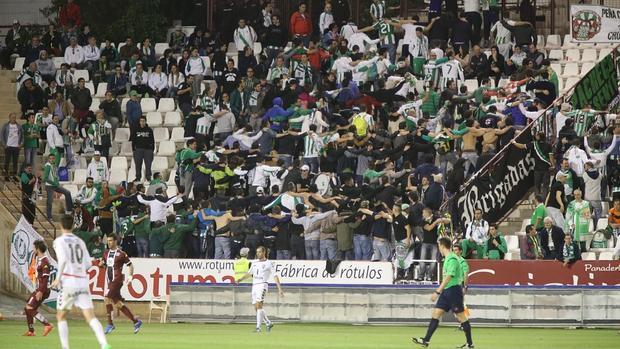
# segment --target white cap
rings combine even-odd
[[[302,165],[300,169],[303,171],[309,171],[310,169],[311,168],[307,165]]]

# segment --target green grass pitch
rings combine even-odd
[[[275,349],[280,348],[303,349],[348,348],[361,349],[416,348],[410,341],[411,336],[422,336],[425,331],[423,327],[389,326],[361,326],[330,324],[276,324],[271,333],[253,333],[254,324],[144,324],[139,334],[134,335],[129,322],[117,322],[115,331],[107,337],[113,349],[179,349],[183,348],[244,349]],[[571,349],[593,348],[602,349],[617,349],[620,337],[616,330],[603,329],[591,330],[501,328],[476,328],[474,323],[473,334],[476,348],[491,349],[548,349],[552,348]],[[61,348],[56,329],[47,337],[41,337],[42,326],[36,324],[37,337],[20,337],[26,329],[25,322],[9,321],[0,321],[0,349],[36,349]],[[69,326],[71,349],[94,349],[98,348],[94,335],[83,321],[70,321]],[[454,325],[445,325],[437,329],[430,348],[453,348],[465,342],[463,333],[456,330]]]

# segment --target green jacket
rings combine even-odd
[[[166,228],[168,224],[150,231],[149,236],[149,254],[153,255],[154,254],[161,256],[163,256],[164,252],[164,244],[166,237]],[[170,227],[174,225],[170,225]]]
[[[192,162],[196,159],[201,157],[202,153],[203,152],[197,152],[189,148],[184,148],[186,149],[181,150],[180,157],[180,166],[183,170],[185,172],[192,172],[194,167]]]
[[[145,219],[140,222],[136,224],[133,225],[136,239],[140,238],[149,239],[150,227],[150,221],[149,219]],[[145,214],[144,213],[140,213],[137,218],[141,218],[145,216]]]
[[[498,234],[497,236],[499,239],[499,244],[496,248],[492,243],[492,239],[490,238],[488,239],[486,244],[484,244],[483,255],[489,259],[497,260],[501,260],[507,251],[507,245],[506,241],[504,237]]]
[[[184,239],[185,235],[194,231],[196,227],[196,222],[199,220],[194,220],[193,224],[167,224],[162,227],[157,229],[162,229],[163,227],[164,232],[163,243],[164,251],[180,250]],[[172,230],[174,227],[174,231]]]
[[[44,165],[44,169],[43,180],[46,185],[55,186],[59,186],[59,181],[57,169],[54,165],[48,162]]]

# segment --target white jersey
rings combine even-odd
[[[441,83],[442,88],[446,88],[448,80],[452,80],[457,82],[457,88],[463,82],[465,81],[463,69],[459,61],[455,60],[452,60],[445,63],[441,64],[442,84]]]
[[[272,276],[274,276],[275,272],[275,268],[273,262],[269,260],[260,261],[262,260],[257,260],[252,262],[252,264],[248,273],[252,274],[253,278],[253,285],[260,284],[267,284]]]
[[[53,246],[56,252],[58,261],[58,272],[61,279],[61,285],[63,288],[67,287],[73,289],[89,289],[89,278],[87,272],[91,265],[91,258],[84,242],[82,239],[72,234],[63,234],[54,241]]]
[[[495,44],[498,45],[507,44],[511,44],[512,40],[512,35],[511,31],[504,26],[501,21],[497,21],[493,26],[490,31],[495,33]],[[515,25],[515,22],[511,20],[506,20],[506,23],[513,26]]]
[[[354,46],[359,46],[359,52],[363,54],[370,45],[375,44],[380,40],[378,39],[372,40],[367,34],[363,33],[355,33],[350,36],[348,45],[348,49],[352,51]]]

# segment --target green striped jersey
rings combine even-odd
[[[293,75],[297,80],[300,86],[304,86],[313,84],[312,83],[312,74],[310,66],[306,64],[299,62],[295,67]]]
[[[565,114],[565,116],[572,118],[574,122],[574,129],[578,137],[583,137],[595,121],[595,113],[587,112],[580,110],[576,110]]]
[[[197,120],[196,127],[196,132],[197,134],[206,135],[211,124],[211,120],[210,122],[211,117],[209,116],[203,116]]]
[[[381,43],[385,45],[390,45],[396,43],[394,33],[394,27],[390,24],[383,20],[381,20],[376,23],[373,26],[378,32],[381,39]]]
[[[371,15],[378,19],[382,19],[384,17],[385,13],[386,4],[384,0],[382,0],[377,3],[373,2],[370,6],[370,11]]]
[[[318,157],[321,149],[323,145],[319,136],[317,135],[311,135],[309,134],[304,137],[304,157]]]

